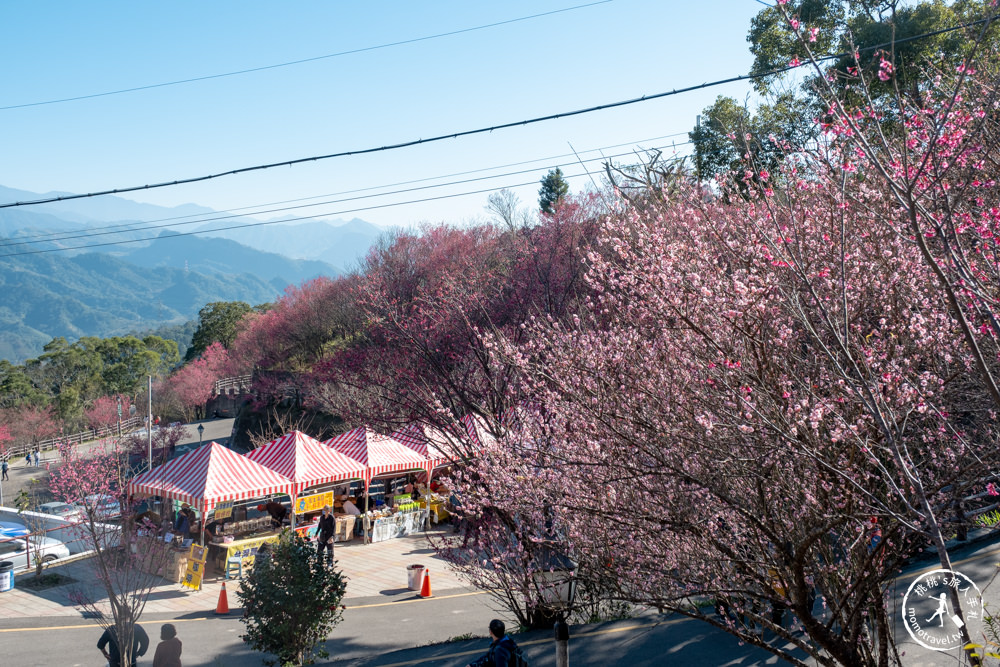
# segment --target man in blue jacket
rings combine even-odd
[[[505,632],[505,625],[501,620],[493,619],[489,625],[489,633],[493,640],[485,656],[469,664],[469,667],[515,667],[518,663],[514,658],[517,647],[515,643]]]

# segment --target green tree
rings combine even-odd
[[[784,93],[769,104],[762,104],[755,114],[732,98],[721,96],[702,112],[702,122],[688,135],[694,145],[696,171],[701,180],[717,178],[737,169],[746,169],[745,154],[757,168],[751,178],[740,181],[744,190],[753,182],[759,182],[761,170],[776,175],[778,166],[788,150],[798,150],[814,137],[814,125],[806,118],[807,106],[806,101],[790,93]]]
[[[239,332],[239,325],[243,318],[254,309],[246,303],[241,301],[232,302],[214,302],[206,304],[199,312],[198,326],[193,335],[191,344],[185,356],[185,361],[190,361],[200,356],[208,346],[215,342],[219,342],[228,349]]]
[[[563,201],[569,193],[569,186],[563,176],[561,169],[557,167],[549,172],[541,181],[541,187],[539,191],[539,207],[542,212],[548,214],[552,214],[559,203]]]
[[[246,577],[237,595],[244,608],[243,622],[247,632],[240,637],[255,650],[272,654],[277,660],[264,660],[267,665],[293,666],[314,664],[316,656],[324,658],[330,654],[320,646],[342,618],[341,602],[346,589],[346,578],[335,566],[325,567],[317,560],[315,550],[298,534],[285,533],[268,556],[258,556],[250,575]]]
[[[903,5],[896,0],[800,0],[780,7],[776,5],[761,10],[752,21],[747,39],[754,58],[751,74],[759,75],[784,67],[797,58],[804,62],[807,58],[806,46],[815,55],[858,52],[858,60],[851,55],[823,65],[843,95],[857,89],[855,68],[859,66],[869,85],[869,93],[877,104],[885,98],[894,96],[897,84],[903,93],[912,95],[918,92],[922,71],[928,68],[944,68],[950,71],[969,55],[981,26],[908,41],[908,38],[963,24],[989,15],[989,3],[984,0],[963,0],[947,3],[942,0],[927,0]],[[775,92],[785,80],[787,73],[755,78],[755,85],[760,92]],[[883,57],[893,61],[894,77],[883,82],[876,75]],[[818,82],[814,70],[802,88],[811,96]],[[783,14],[783,7],[798,24],[798,35]],[[892,47],[872,48],[890,43]]]

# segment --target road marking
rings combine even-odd
[[[679,618],[664,621],[591,631],[573,635],[574,638],[588,637],[625,632],[639,629],[671,625],[691,619]],[[400,662],[384,665],[381,667],[406,667],[455,658],[483,653],[483,648],[470,650]],[[518,646],[527,646],[552,643],[553,639],[538,639],[519,643]]]
[[[360,609],[387,606],[391,606],[428,600],[442,600],[461,597],[480,595],[487,593],[487,591],[476,591],[464,593],[426,598],[420,598],[406,599],[393,602],[376,603],[356,606],[347,605],[346,609]],[[80,628],[87,628],[104,627],[98,624],[88,624],[53,626],[30,628],[16,628],[0,629],[0,633],[27,632],[59,630],[68,630]],[[239,618],[236,616],[211,616],[199,618],[170,620],[171,623],[179,623],[208,620],[212,618]],[[167,621],[161,620],[159,621],[140,621],[139,625],[156,625]]]

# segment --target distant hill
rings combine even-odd
[[[43,345],[58,336],[74,339],[84,336],[109,336],[169,323],[177,323],[193,319],[207,302],[220,300],[240,300],[255,304],[272,301],[281,291],[278,287],[250,274],[210,275],[168,267],[143,267],[103,254],[87,254],[74,257],[54,253],[0,258],[0,356],[18,364],[40,353]]]
[[[170,208],[137,203],[118,197],[97,197],[20,208],[0,209],[0,357],[18,364],[41,353],[43,346],[55,337],[110,336],[165,327],[186,326],[207,302],[240,300],[255,305],[272,301],[287,287],[321,275],[334,276],[356,265],[384,230],[361,220],[293,223],[284,221],[223,231],[211,231],[213,223],[203,223],[198,235],[182,235],[159,226],[171,220],[192,215],[194,220],[213,211],[193,204]],[[0,202],[38,200],[57,193],[39,194],[0,186]],[[228,218],[225,224],[257,224],[260,220]],[[183,226],[183,232],[199,229],[197,223]]]
[[[353,270],[377,240],[390,231],[356,218],[349,221],[336,220],[332,221],[281,222],[232,230],[212,231],[213,224],[217,227],[218,223],[210,223],[204,226],[205,232],[200,236],[211,236],[231,239],[256,249],[283,254],[289,257],[322,261],[345,270]]]
[[[227,275],[246,273],[277,286],[279,290],[290,284],[298,284],[321,275],[335,277],[342,271],[326,262],[291,259],[275,252],[264,252],[227,239],[196,236],[179,236],[170,232],[165,232],[148,246],[137,248],[120,256],[135,264],[152,267],[163,266],[191,270],[210,275],[220,274]]]

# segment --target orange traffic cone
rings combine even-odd
[[[426,569],[425,571],[420,593],[421,598],[427,598],[432,596],[430,580],[429,569]]]
[[[216,614],[229,614],[229,608],[225,582],[223,582],[216,610],[215,611]]]

